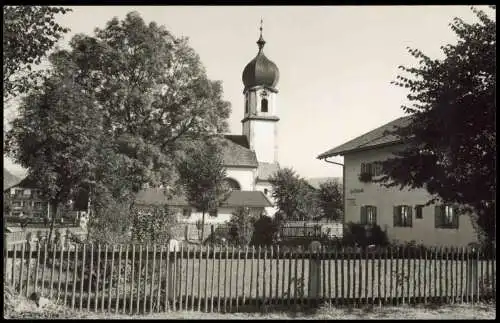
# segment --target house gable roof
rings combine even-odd
[[[11,189],[16,187],[23,188],[35,189],[40,187],[37,182],[33,179],[29,177],[25,177],[25,178],[21,180],[17,183],[6,188],[4,188],[4,192]]]
[[[391,145],[400,142],[400,139],[395,135],[386,133],[386,131],[392,131],[399,127],[403,127],[409,124],[411,120],[411,116],[405,116],[392,121],[373,130],[355,138],[341,145],[331,149],[321,154],[316,158],[320,159],[340,155],[344,155],[347,153],[375,148],[380,146]]]
[[[165,189],[159,189],[154,188],[150,189],[144,189],[138,192],[136,196],[136,203],[143,205],[165,205],[182,207],[189,206],[189,204],[185,197],[179,194],[169,198],[165,193]],[[220,207],[237,207],[241,206],[254,207],[269,207],[273,205],[261,191],[232,191],[226,201]]]

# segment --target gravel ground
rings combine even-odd
[[[356,309],[339,309],[324,307],[313,313],[278,312],[265,314],[259,313],[235,313],[227,314],[190,312],[186,311],[180,312],[161,313],[149,315],[127,315],[92,313],[73,312],[56,305],[50,304],[41,309],[36,307],[31,301],[19,302],[15,308],[4,315],[5,318],[18,319],[188,319],[214,319],[218,320],[233,319],[323,319],[327,320],[354,319],[435,319],[494,319],[496,315],[496,305],[478,305],[474,306],[468,305],[446,306],[435,308],[413,307],[409,306]]]

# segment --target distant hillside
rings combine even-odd
[[[316,178],[311,178],[307,179],[308,183],[312,186],[317,189],[319,189],[319,186],[323,183],[332,180],[338,182],[341,186],[342,184],[342,178],[340,177],[318,177]]]
[[[21,179],[10,173],[7,169],[3,168],[3,186],[4,190],[10,187],[11,186],[16,184],[21,181]]]

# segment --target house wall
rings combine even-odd
[[[437,246],[465,246],[471,242],[476,242],[477,238],[470,219],[470,215],[459,215],[459,229],[435,228],[434,204],[423,208],[423,219],[416,219],[413,211],[413,227],[393,227],[393,207],[397,205],[409,205],[413,207],[420,204],[425,204],[432,196],[424,189],[416,189],[412,190],[405,188],[400,190],[399,187],[386,188],[376,183],[366,183],[360,182],[358,177],[361,169],[361,163],[380,161],[389,158],[396,149],[403,148],[399,145],[346,154],[344,157],[346,194],[345,205],[345,222],[360,223],[360,206],[365,205],[373,205],[377,207],[377,223],[382,229],[387,231],[390,240],[409,241],[414,240],[418,243]]]
[[[20,187],[13,187],[4,191],[4,215],[10,216],[33,217],[42,218],[48,214],[48,202],[41,198],[37,189],[24,188]]]
[[[255,190],[263,192],[269,200],[273,205],[276,205],[274,200],[272,197],[272,186],[269,182],[265,181],[258,181],[255,185]],[[279,210],[276,206],[271,206],[273,207],[266,207],[265,210],[268,216],[273,217],[275,213]],[[268,190],[267,194],[264,193],[264,189]]]
[[[219,208],[218,212],[216,217],[213,217],[208,214],[209,213],[205,214],[205,224],[222,224],[229,221],[231,218],[233,213],[235,212],[236,208],[232,208],[226,207],[228,208]],[[201,212],[199,212],[192,210],[191,215],[188,217],[183,216],[182,209],[177,210],[177,218],[179,222],[186,223],[190,223],[194,224],[198,221],[201,221],[203,216]],[[250,210],[251,216],[255,216],[260,215],[261,208],[252,208]]]
[[[226,176],[235,180],[239,183],[242,191],[254,191],[254,176],[255,170],[254,168],[232,167],[226,167]]]

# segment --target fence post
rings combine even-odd
[[[5,230],[5,224],[6,222],[4,218],[4,233],[3,237],[4,251],[4,270],[3,272],[7,275],[4,275],[4,284],[7,284],[8,277],[12,276],[7,272],[8,264],[8,243],[7,236]]]
[[[477,257],[474,257],[475,253],[478,252],[478,248],[474,246],[469,251],[467,259],[467,290],[466,294],[469,299],[474,303],[474,295],[477,291],[478,273],[478,261]]]
[[[175,287],[176,281],[176,276],[180,274],[179,270],[174,270],[176,269],[177,257],[173,257],[175,258],[171,261],[167,261],[168,268],[167,269],[167,276],[169,280],[168,285],[168,291],[169,299],[172,303],[173,308],[175,309],[175,299],[176,301],[175,295],[176,285]],[[170,239],[168,243],[168,250],[167,257],[171,258],[169,257],[172,251],[175,255],[179,250],[178,241],[174,239]]]
[[[320,288],[319,288],[321,280],[321,262],[320,258],[315,256],[319,251],[322,245],[317,241],[313,241],[309,247],[309,251],[311,256],[309,259],[309,283],[308,281],[309,287],[309,298],[312,300],[317,300],[319,297]],[[313,255],[314,252],[314,257]]]

